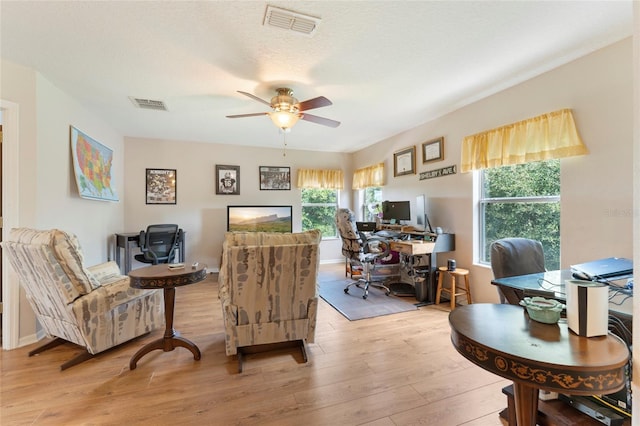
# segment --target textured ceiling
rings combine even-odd
[[[351,152],[413,127],[631,35],[632,31],[632,1],[309,1],[268,2],[258,1],[65,1],[4,1],[0,2],[0,52],[3,59],[32,68],[127,136],[281,148],[284,137],[266,116],[228,120],[227,115],[269,111],[269,107],[236,92],[242,90],[269,101],[278,86],[290,87],[300,101],[323,95],[334,105],[312,110],[312,114],[340,121],[338,129],[301,121],[286,135],[289,149]],[[268,4],[322,19],[314,36],[310,37],[262,25]],[[165,101],[169,111],[152,111],[135,108],[129,96]]]

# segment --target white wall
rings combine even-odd
[[[561,163],[561,263],[564,268],[573,263],[611,256],[632,257],[632,158],[633,124],[632,91],[633,84],[632,61],[632,42],[629,38],[535,78],[357,152],[354,157],[354,167],[360,167],[383,160],[387,162],[387,184],[383,189],[383,199],[409,199],[414,204],[416,195],[425,194],[428,200],[428,213],[433,225],[456,234],[456,251],[438,256],[441,265],[449,258],[456,258],[458,265],[471,268],[472,293],[475,301],[498,302],[496,290],[490,284],[492,274],[489,267],[474,264],[473,250],[474,230],[473,173],[459,174],[461,142],[465,136],[563,108],[572,108],[579,131],[591,154],[585,156],[563,159]],[[393,177],[392,153],[412,145],[417,145],[417,173],[452,165],[458,166],[458,174],[420,181],[418,175]],[[444,161],[422,164],[421,144],[440,136],[445,136]]]
[[[299,232],[301,228],[300,190],[296,186],[296,169],[301,168],[343,169],[348,177],[346,185],[350,187],[351,156],[346,154],[287,150],[285,157],[281,148],[270,149],[207,143],[126,138],[125,143],[126,166],[125,171],[126,188],[125,197],[125,226],[120,232],[138,232],[153,223],[176,223],[186,231],[186,251],[188,259],[206,263],[212,270],[219,267],[223,237],[226,230],[226,219],[227,205],[293,205],[294,231]],[[177,169],[177,205],[145,205],[145,172],[146,168]],[[292,190],[268,191],[259,189],[258,166],[271,166],[290,167],[292,174]],[[240,195],[216,195],[215,164],[240,166]],[[341,244],[339,239],[324,239],[320,248],[321,263],[341,259],[340,250]],[[350,205],[350,191],[343,191],[341,205]]]
[[[3,60],[0,65],[2,70],[0,83],[2,99],[19,104],[18,133],[19,162],[18,167],[18,200],[8,200],[19,205],[19,217],[10,221],[17,226],[42,229],[59,228],[76,234],[83,248],[86,264],[91,265],[108,260],[110,243],[114,230],[123,227],[123,203],[110,203],[81,199],[78,195],[71,164],[70,135],[70,125],[76,126],[114,151],[113,181],[120,195],[124,193],[122,137],[100,118],[88,112],[76,101],[50,83],[47,79],[30,69]],[[35,338],[36,324],[34,316],[21,290],[19,305],[19,336],[21,344],[28,343]],[[11,275],[9,282],[3,282],[3,286],[18,286],[15,276]]]
[[[392,152],[413,145],[417,146],[417,172],[459,164],[461,140],[464,136],[561,108],[572,108],[581,134],[592,154],[562,161],[562,265],[566,266],[577,261],[614,255],[631,257],[632,248],[632,44],[629,38],[564,66],[351,155],[288,150],[285,158],[280,148],[266,149],[239,147],[229,145],[123,138],[106,123],[84,110],[80,105],[41,76],[26,68],[2,62],[2,99],[20,104],[20,225],[46,228],[54,226],[76,232],[87,254],[87,264],[107,260],[111,252],[107,247],[115,232],[136,232],[153,222],[178,222],[187,232],[187,254],[218,267],[227,204],[293,204],[295,217],[300,217],[299,190],[283,191],[259,191],[257,166],[291,166],[294,181],[296,168],[342,168],[345,172],[345,186],[350,187],[352,169],[386,161],[388,183],[383,190],[383,198],[415,200],[417,194],[426,194],[429,203],[428,212],[434,224],[456,234],[456,252],[439,256],[440,263],[451,257],[470,269],[475,301],[497,301],[495,289],[489,284],[492,277],[489,268],[473,264],[473,175],[469,173],[420,181],[417,175],[393,178]],[[69,144],[69,125],[74,125],[115,151],[114,182],[121,198],[119,204],[79,199],[73,179]],[[178,172],[178,204],[174,206],[146,205],[144,201],[144,168],[175,168]],[[213,182],[215,164],[239,165],[241,169],[241,196],[216,196]],[[445,136],[444,161],[421,164],[420,144],[439,136]],[[340,241],[324,242],[320,251],[323,261],[339,258]],[[344,191],[341,204],[353,208],[351,191]],[[27,328],[33,328],[28,318],[20,318]],[[25,312],[24,299],[20,310]]]

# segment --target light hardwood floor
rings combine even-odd
[[[154,351],[141,359],[136,370],[129,371],[129,358],[147,342],[162,336],[161,329],[62,372],[58,366],[78,352],[77,346],[64,345],[30,358],[26,355],[35,345],[1,353],[0,425],[144,424],[263,425],[360,425],[379,426],[402,425],[503,425],[497,413],[507,405],[501,390],[508,382],[473,365],[457,353],[450,342],[447,305],[429,306],[410,312],[350,322],[320,298],[316,342],[308,345],[309,362],[304,364],[297,349],[285,349],[246,356],[243,373],[237,374],[237,359],[225,356],[220,304],[217,297],[217,283],[212,279],[194,285],[177,288],[174,327],[200,347],[202,359],[195,362],[191,353],[182,347],[170,352]],[[320,280],[344,279],[344,265],[322,265]]]

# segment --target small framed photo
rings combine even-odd
[[[422,155],[423,163],[426,163],[434,161],[439,161],[444,159],[444,137],[442,137],[426,142],[422,143]]]
[[[416,174],[415,151],[416,151],[415,146],[410,146],[412,147],[406,148],[395,153],[394,154],[394,177],[412,174]]]
[[[221,195],[240,195],[240,166],[220,165],[216,165],[215,168],[217,182],[216,189],[216,194]]]
[[[176,169],[154,169],[146,168],[146,204],[176,204],[177,196],[177,176]]]
[[[259,166],[260,190],[291,190],[290,167],[283,167]]]

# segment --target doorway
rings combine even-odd
[[[6,240],[10,229],[18,226],[18,189],[19,185],[18,168],[18,104],[0,99],[0,124],[2,128],[2,140],[0,144],[0,217],[0,240]],[[19,312],[20,296],[17,278],[8,279],[10,272],[4,259],[4,255],[0,250],[0,259],[1,321],[1,344],[3,349],[13,349],[19,347]]]

